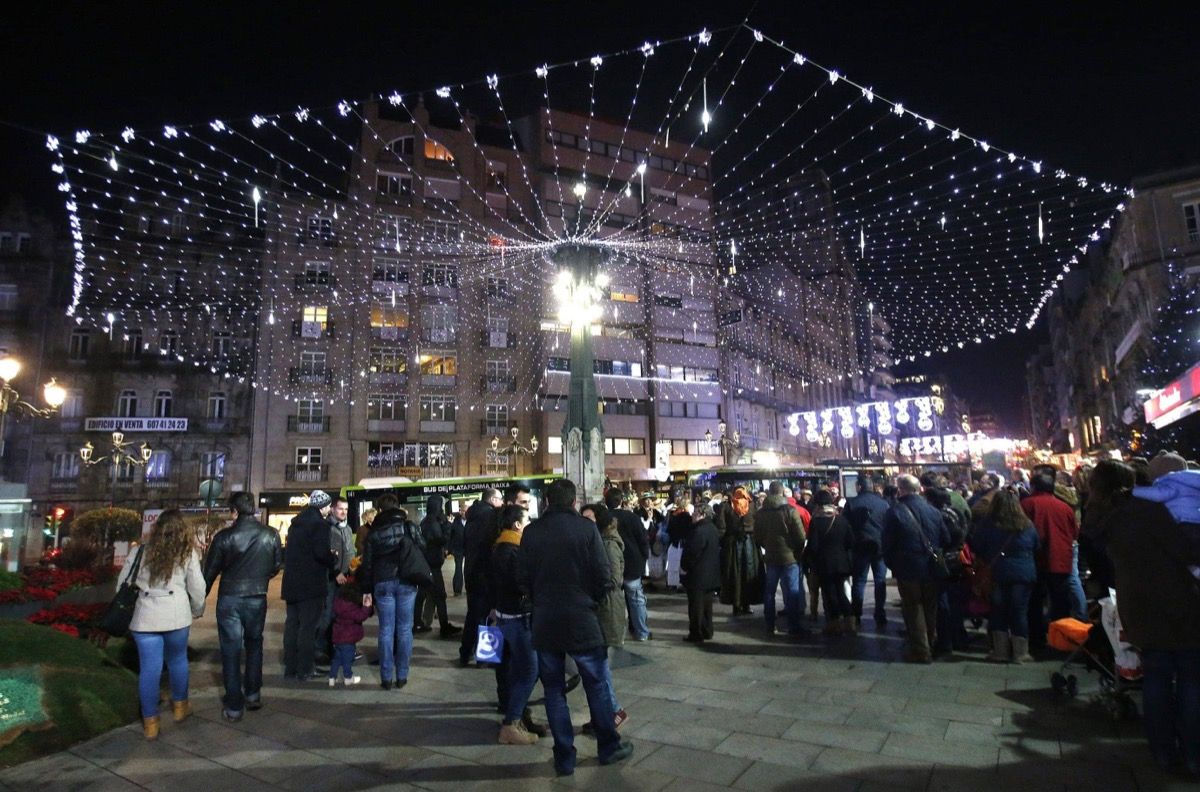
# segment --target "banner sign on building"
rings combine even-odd
[[[188,427],[188,418],[150,418],[128,417],[95,417],[85,419],[84,431],[109,432],[117,431],[128,432],[186,432]]]
[[[1200,409],[1200,363],[1190,369],[1182,376],[1151,396],[1143,405],[1147,422],[1160,429],[1175,422]]]

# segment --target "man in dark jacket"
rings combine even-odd
[[[799,564],[805,545],[805,532],[796,509],[789,504],[783,494],[783,485],[779,482],[772,482],[762,508],[758,510],[754,524],[754,539],[764,553],[765,577],[763,604],[765,625],[768,636],[775,633],[775,595],[777,587],[782,586],[789,635],[799,636],[804,634],[801,618],[804,602]]]
[[[614,488],[607,492],[604,500],[612,518],[616,520],[618,531],[624,546],[624,560],[623,587],[631,633],[635,641],[645,641],[652,637],[648,625],[646,602],[642,581],[650,551],[648,534],[640,518],[631,511],[622,508],[623,494],[620,489]]]
[[[318,625],[326,597],[326,582],[329,574],[338,564],[338,557],[331,547],[330,528],[327,518],[331,509],[332,498],[322,490],[314,490],[310,496],[309,503],[293,520],[289,528],[285,557],[282,597],[287,603],[284,637],[284,677],[306,682],[314,676],[314,652]]]
[[[1156,477],[1153,486],[1136,487],[1130,497],[1106,520],[1107,545],[1115,571],[1118,607],[1124,632],[1141,653],[1143,672],[1143,706],[1146,735],[1156,762],[1165,767],[1181,760],[1191,774],[1200,776],[1200,592],[1194,572],[1200,567],[1200,551],[1196,539],[1200,531],[1195,515],[1200,511],[1200,472],[1187,470]]]
[[[231,721],[241,720],[245,707],[255,711],[261,707],[263,635],[267,605],[266,597],[269,580],[279,572],[283,564],[283,550],[278,533],[255,520],[255,500],[249,492],[239,492],[230,497],[229,504],[234,522],[230,527],[216,534],[203,562],[206,590],[210,591],[216,578],[221,577],[216,608],[224,687],[223,717]],[[240,654],[245,649],[245,669],[241,669]]]
[[[572,775],[576,760],[572,724],[566,699],[565,657],[573,657],[583,679],[601,764],[611,764],[632,755],[633,744],[621,741],[615,725],[615,715],[607,688],[607,654],[597,608],[611,585],[609,564],[597,526],[576,513],[576,489],[573,482],[560,478],[547,487],[548,512],[524,530],[519,553],[519,574],[532,599],[532,642],[539,658],[539,675],[543,685],[547,715],[554,741],[554,766],[558,775]]]
[[[720,540],[714,520],[714,511],[709,502],[703,502],[696,506],[693,517],[694,525],[684,542],[681,562],[682,580],[688,600],[689,633],[684,639],[697,644],[710,639],[714,636],[712,613],[714,594],[721,587]]]
[[[466,519],[468,505],[465,499],[460,502],[459,510],[455,515],[452,521],[446,548],[447,552],[454,558],[454,570],[452,578],[452,592],[456,598],[463,593],[464,586],[463,571],[465,552],[465,541]]]
[[[419,593],[416,606],[416,617],[421,627],[414,627],[414,631],[425,632],[430,631],[435,611],[439,621],[440,634],[443,639],[458,636],[462,629],[450,623],[447,610],[447,597],[444,578],[442,571],[447,553],[446,549],[450,533],[451,524],[444,511],[445,497],[435,494],[427,498],[425,515],[420,524],[420,532],[424,547],[425,558],[432,572],[432,584]]]
[[[882,550],[884,559],[898,583],[909,648],[905,656],[906,662],[932,663],[931,647],[935,644],[939,582],[933,578],[930,569],[932,551],[938,548],[949,549],[951,538],[941,513],[920,496],[920,482],[912,475],[903,475],[897,481],[899,499],[886,515],[882,533]]]
[[[465,667],[474,659],[479,624],[491,608],[488,597],[488,565],[494,539],[496,535],[497,510],[502,504],[502,496],[499,490],[490,488],[483,492],[480,499],[467,510],[464,540],[465,564],[464,576],[467,604],[459,653],[461,665]]]
[[[886,481],[882,475],[870,476],[858,476],[857,487],[858,494],[847,502],[844,514],[852,528],[854,543],[852,551],[852,589],[851,606],[856,628],[860,628],[868,573],[872,576],[874,584],[874,618],[877,629],[882,630],[886,624],[886,568],[882,553],[882,537],[883,523],[890,506],[881,494]]]

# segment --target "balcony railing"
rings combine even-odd
[[[508,348],[512,348],[516,345],[514,335],[510,332],[490,332],[485,330],[480,332],[480,343],[483,348],[495,348],[499,349]]]
[[[514,422],[510,422],[499,424],[490,422],[486,419],[480,419],[480,436],[487,437],[495,436],[505,438],[510,436],[511,429],[518,425]]]
[[[298,290],[331,290],[336,288],[336,278],[328,273],[296,273],[294,277],[294,287]]]
[[[163,489],[171,486],[171,480],[170,476],[157,476],[151,477],[147,476],[145,480],[145,487],[148,489]]]
[[[292,384],[319,384],[332,385],[334,378],[334,371],[331,369],[326,369],[310,370],[299,367],[293,367],[289,369],[289,382]]]
[[[291,464],[285,465],[285,480],[297,482],[320,482],[328,480],[329,466],[326,462],[325,464]]]
[[[299,233],[296,238],[297,243],[303,245],[318,245],[324,247],[337,247],[339,244],[339,237],[335,234],[319,234]]]
[[[516,389],[516,382],[515,378],[510,376],[506,377],[485,375],[481,377],[480,384],[481,393],[515,393]]]
[[[383,371],[368,371],[368,383],[375,385],[405,385],[407,382],[407,375],[405,372]]]
[[[77,474],[73,476],[52,476],[49,482],[50,488],[54,490],[72,490],[77,488],[79,483],[79,476]]]
[[[427,387],[448,388],[453,388],[457,386],[457,375],[423,374],[421,378],[422,385]]]
[[[335,322],[331,321],[327,321],[323,323],[315,322],[307,322],[298,319],[293,321],[292,326],[292,336],[297,338],[301,337],[320,338],[331,338],[335,336]],[[306,328],[306,324],[313,327]]]
[[[289,415],[287,421],[287,431],[297,433],[326,433],[330,431],[330,416],[309,416]]]

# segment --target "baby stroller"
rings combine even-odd
[[[1051,623],[1048,630],[1047,641],[1053,648],[1069,653],[1060,668],[1051,674],[1051,685],[1056,694],[1074,698],[1078,693],[1078,678],[1069,672],[1072,666],[1099,673],[1100,692],[1096,698],[1109,712],[1115,720],[1134,719],[1138,713],[1136,704],[1129,695],[1129,691],[1140,687],[1141,669],[1140,657],[1135,649],[1123,639],[1114,591],[1110,596],[1099,602],[1100,620],[1094,623],[1084,622],[1071,618],[1061,619]]]

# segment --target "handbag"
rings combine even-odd
[[[409,539],[400,565],[398,569],[398,577],[405,583],[419,587],[431,586],[433,581],[433,574],[429,564],[423,553],[415,542]]]
[[[942,548],[934,549],[912,511],[905,505],[905,509],[913,519],[916,531],[920,537],[929,555],[928,562],[928,568],[931,579],[940,582],[950,579],[951,575],[946,559],[945,552]]]
[[[493,623],[493,619],[489,618],[483,623],[478,626],[475,656],[477,663],[486,664],[501,664],[503,656],[504,636],[500,628]]]
[[[98,621],[97,628],[111,636],[122,637],[128,633],[140,591],[135,582],[139,573],[144,544],[138,548],[131,568],[107,608]]]
[[[992,566],[999,558],[1003,556],[1008,544],[1016,534],[1011,532],[1003,543],[995,556],[990,561],[976,565],[971,583],[973,595],[985,601],[990,602],[990,598],[994,585]]]

